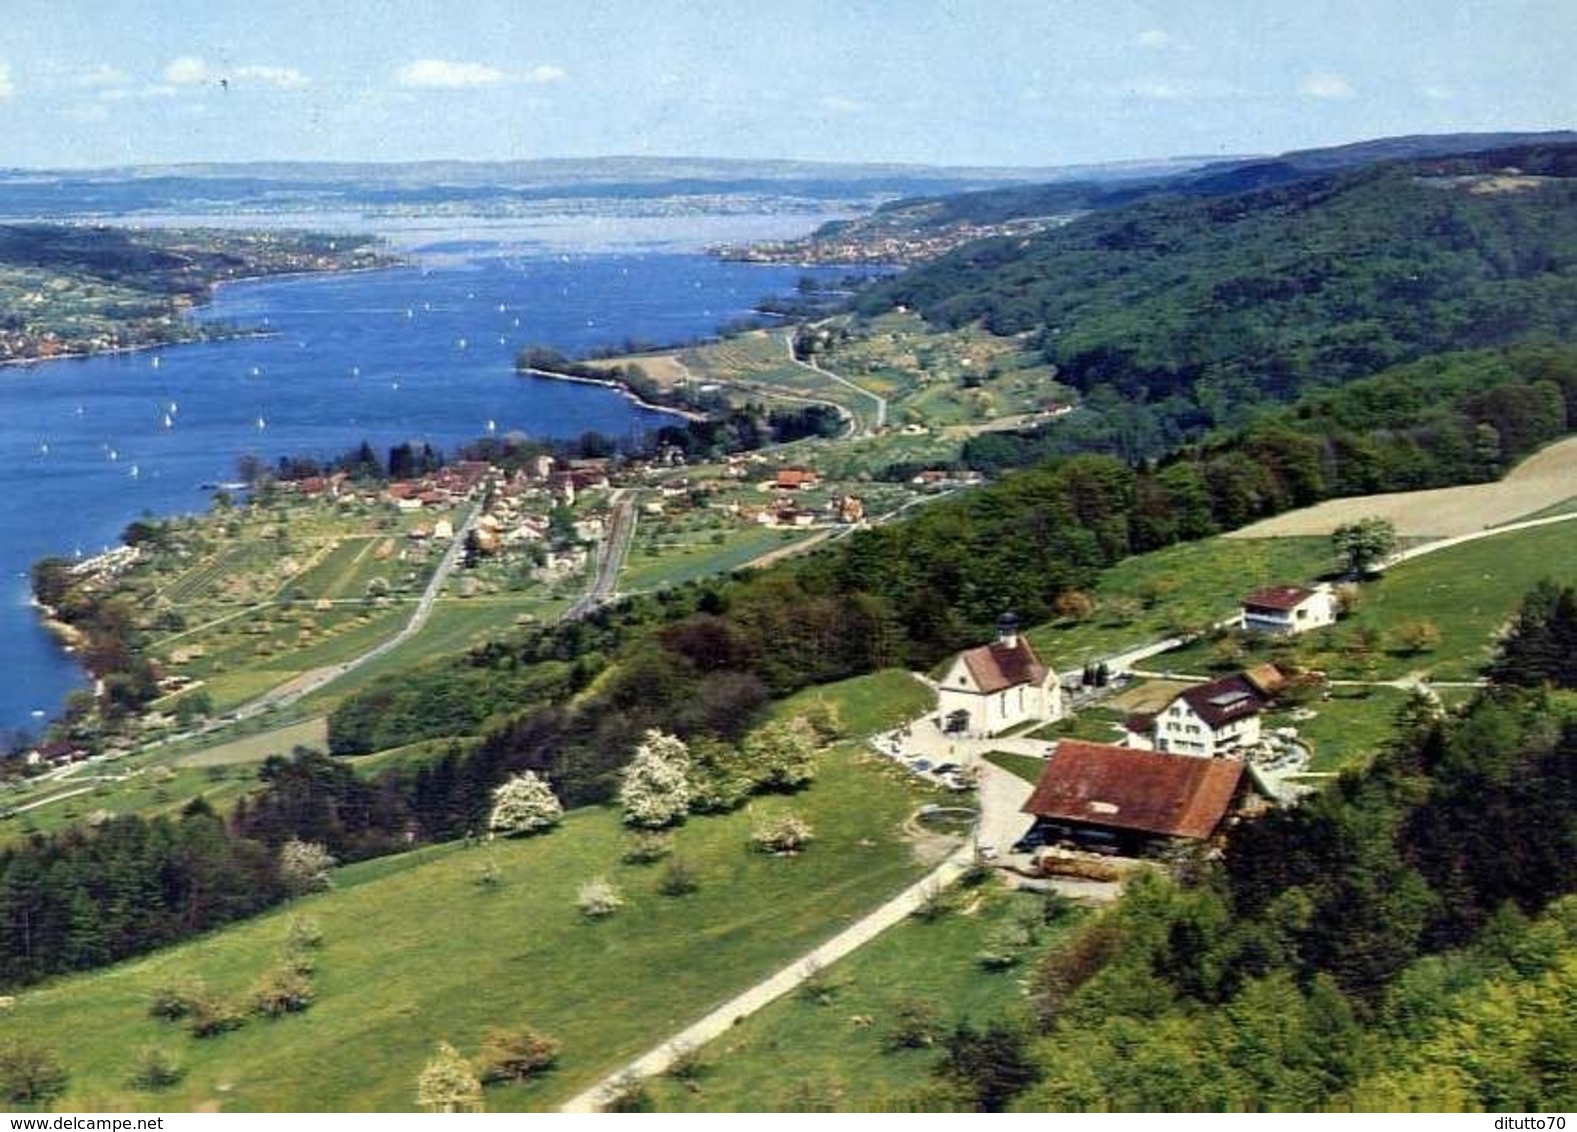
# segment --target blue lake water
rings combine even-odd
[[[525,344],[548,344],[569,353],[637,338],[664,342],[709,333],[766,295],[791,289],[801,270],[730,264],[692,253],[621,251],[579,254],[480,243],[420,258],[418,266],[368,273],[246,282],[225,287],[199,317],[270,328],[269,336],[0,370],[0,729],[39,728],[83,676],[38,624],[24,576],[31,561],[49,554],[91,554],[115,544],[124,525],[145,511],[164,514],[203,510],[209,501],[200,484],[234,479],[240,454],[333,456],[366,439],[381,451],[403,440],[425,440],[445,449],[484,434],[488,425],[541,437],[573,437],[589,429],[617,435],[649,429],[672,419],[639,409],[611,390],[514,377],[512,359]]]

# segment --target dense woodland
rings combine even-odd
[[[1309,802],[1237,827],[1223,863],[1200,866],[1186,882],[1138,885],[1112,914],[1091,921],[1037,972],[1032,1027],[1046,1036],[1037,1063],[1040,1079],[1019,1101],[1031,1108],[1149,1110],[1358,1108],[1443,1110],[1569,1108],[1577,1099],[1577,1039],[1569,1006],[1577,976],[1577,782],[1577,723],[1564,723],[1543,695],[1503,690],[1482,697],[1458,718],[1443,718],[1427,699],[1410,704],[1402,736],[1364,773],[1351,773]]]
[[[1113,450],[1129,459],[1156,456],[1213,428],[1243,424],[1256,409],[1444,351],[1505,345],[1541,337],[1568,342],[1577,328],[1577,181],[1577,146],[1511,149],[1479,156],[1392,164],[1307,179],[1254,192],[1210,198],[1164,197],[1105,212],[1032,237],[981,241],[867,290],[855,304],[866,315],[905,305],[939,326],[982,325],[1001,335],[1024,335],[1099,414],[1121,409]]]

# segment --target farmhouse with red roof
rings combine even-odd
[[[1107,744],[1064,739],[1047,762],[1023,812],[1033,815],[1036,821],[1026,839],[1041,844],[1071,843],[1081,847],[1098,847],[1134,857],[1177,840],[1199,841],[1211,838],[1237,804],[1245,782],[1245,765],[1240,761],[1187,758]]]
[[[1261,736],[1261,713],[1285,683],[1285,677],[1274,665],[1263,664],[1246,671],[1185,689],[1154,714],[1131,716],[1126,724],[1128,747],[1209,758],[1240,754],[1259,743]]]

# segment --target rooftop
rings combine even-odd
[[[1049,669],[1040,661],[1025,637],[1017,636],[1011,645],[1000,641],[963,652],[962,659],[981,691],[990,694],[1023,684],[1039,685],[1047,677]]]
[[[1041,817],[1079,822],[1145,833],[1195,839],[1208,839],[1226,816],[1244,772],[1244,764],[1235,760],[1210,759],[1135,750],[1119,746],[1068,739],[1060,742],[1022,811]]]
[[[1243,606],[1287,612],[1293,610],[1316,592],[1303,587],[1287,585],[1261,589],[1253,592],[1243,599]]]

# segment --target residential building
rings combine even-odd
[[[1126,723],[1126,745],[1131,748],[1210,758],[1239,753],[1258,744],[1261,737],[1261,713],[1285,680],[1273,665],[1261,665],[1251,670],[1185,689],[1154,714],[1130,716]]]
[[[1241,623],[1244,630],[1290,635],[1333,624],[1337,620],[1338,601],[1331,585],[1322,583],[1311,589],[1298,586],[1285,585],[1256,590],[1241,601]]]

